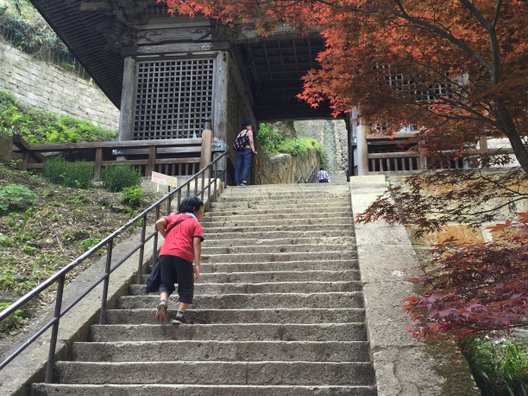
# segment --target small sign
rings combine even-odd
[[[173,187],[177,187],[178,185],[178,179],[175,177],[156,172],[153,171],[151,175],[151,181],[158,184],[163,185],[167,185]]]

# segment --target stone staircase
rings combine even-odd
[[[252,396],[343,395],[372,396],[377,394],[364,321],[363,299],[358,267],[348,185],[305,184],[239,187],[228,189],[202,221],[207,238],[203,244],[202,276],[196,285],[195,302],[190,313],[195,325],[158,325],[153,318],[158,295],[144,295],[144,285],[131,285],[129,295],[121,297],[116,308],[107,312],[107,325],[92,325],[88,342],[75,342],[72,348],[70,361],[58,361],[55,368],[56,384],[33,384],[33,395],[119,395]],[[173,298],[168,311],[172,315],[177,304]]]

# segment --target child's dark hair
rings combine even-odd
[[[184,198],[181,202],[178,209],[178,213],[194,213],[200,209],[204,204],[202,200],[195,196]]]
[[[320,169],[321,171],[324,170],[324,167],[321,166]]]

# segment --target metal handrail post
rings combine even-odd
[[[143,217],[141,232],[140,239],[140,244],[141,246],[139,251],[138,270],[136,275],[136,279],[138,284],[141,283],[143,271],[143,262],[145,246],[146,227],[147,221],[147,217],[146,213]]]
[[[218,162],[215,162],[213,166],[214,174],[214,196],[216,200],[217,191],[217,187],[218,169]]]
[[[53,324],[49,350],[47,363],[46,367],[45,382],[47,383],[51,383],[53,378],[54,360],[58,335],[59,326],[61,314],[63,294],[65,281],[65,275],[62,275],[59,279],[57,289],[56,300],[54,312],[54,324]]]
[[[100,313],[99,324],[103,325],[106,321],[106,317],[107,299],[109,286],[111,265],[113,249],[113,238],[108,243],[106,260],[105,267],[105,273],[104,277],[102,297]]]
[[[178,210],[180,206],[181,202],[181,190],[179,190],[178,193],[178,201],[177,199],[178,204],[176,210]]]
[[[208,190],[207,197],[207,210],[210,210],[211,206],[211,192],[212,174],[212,167],[210,164],[207,168],[208,174],[208,185],[207,192]],[[215,197],[212,198],[215,199]]]
[[[198,190],[198,180],[197,176],[194,180],[194,196],[197,196]]]
[[[154,225],[154,231],[155,231],[153,239],[153,250],[152,257],[151,266],[153,265],[157,258],[157,254],[158,248],[157,250],[158,242],[158,233],[156,227],[156,225]],[[159,204],[156,208],[156,213],[155,217],[156,221],[160,218],[160,207]]]
[[[205,169],[202,173],[201,182],[202,180],[201,193],[201,200],[204,201],[205,189]]]

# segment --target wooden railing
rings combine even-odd
[[[442,161],[438,161],[432,166],[428,163],[428,159],[416,152],[408,151],[404,152],[368,153],[368,162],[369,174],[405,173],[425,170],[430,168],[439,169],[457,169],[470,168],[474,167],[471,162],[464,158],[454,160],[446,158]],[[466,152],[467,158],[480,154],[492,155],[503,154],[513,154],[513,149],[488,149],[484,152],[481,150],[469,150]]]
[[[99,180],[102,167],[123,164],[128,164],[137,168],[143,176],[150,176],[153,170],[171,176],[192,175],[198,172],[201,164],[208,163],[211,157],[212,133],[208,133],[204,130],[203,138],[154,140],[113,141],[52,144],[29,144],[21,137],[17,135],[13,136],[14,151],[22,155],[21,168],[26,169],[42,169],[46,158],[51,153],[67,155],[74,153],[76,158],[86,160],[94,164],[94,179]]]

